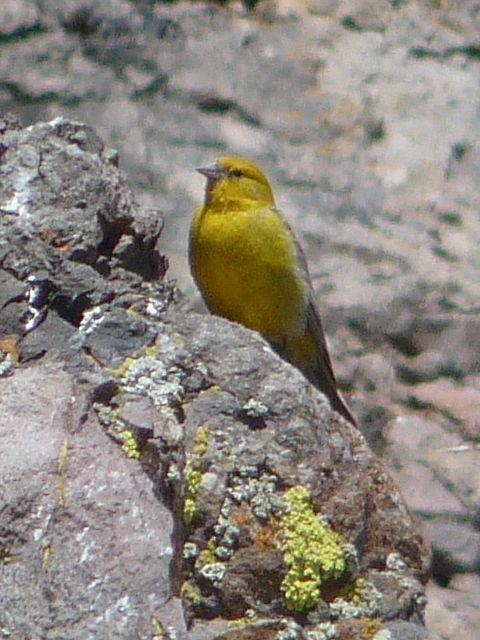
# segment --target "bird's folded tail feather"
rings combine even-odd
[[[283,345],[278,350],[281,355],[300,370],[311,383],[316,387],[328,398],[333,409],[339,413],[353,425],[357,426],[354,418],[338,391],[337,385],[329,355],[321,321],[314,303],[310,301],[308,305],[305,332],[297,336],[289,336]]]

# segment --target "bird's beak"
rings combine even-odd
[[[206,177],[208,181],[220,179],[221,174],[221,170],[216,161],[211,164],[201,168],[197,168],[197,171]]]

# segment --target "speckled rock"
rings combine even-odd
[[[16,336],[20,360],[34,359],[50,349],[67,350],[76,328],[84,318],[85,311],[109,302],[115,297],[118,307],[133,303],[136,297],[146,304],[151,293],[150,307],[153,314],[165,307],[173,292],[161,283],[165,263],[156,246],[163,224],[161,215],[157,211],[144,212],[137,204],[125,178],[117,166],[117,154],[107,148],[92,128],[60,119],[23,129],[8,118],[0,121],[1,149],[0,178],[0,196],[3,214],[0,223],[0,258],[2,265],[2,285],[0,317],[4,334]],[[139,346],[151,339],[130,325],[129,334],[137,333]]]
[[[152,616],[170,597],[169,572],[173,554],[171,513],[155,496],[154,485],[138,464],[129,459],[99,426],[85,393],[59,363],[45,362],[17,371],[2,382],[2,411],[0,416],[1,486],[0,556],[2,567],[0,623],[4,636],[15,638],[37,637],[48,638],[58,637],[82,640],[97,638],[100,630],[103,637],[127,638],[137,634],[152,637]]]

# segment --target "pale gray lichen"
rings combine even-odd
[[[403,558],[400,553],[394,552],[388,555],[386,559],[386,567],[393,571],[404,571],[408,568]]]
[[[217,544],[215,553],[218,558],[225,560],[233,556],[235,547],[240,533],[239,528],[232,523],[230,518],[232,506],[232,500],[228,495],[223,501],[219,516],[214,527],[214,533]]]
[[[10,353],[5,352],[2,350],[0,350],[0,378],[5,378],[14,374],[14,361]]]
[[[198,545],[192,542],[187,542],[184,544],[183,551],[183,559],[187,561],[192,561],[196,559],[199,553]]]
[[[239,466],[238,472],[238,476],[242,478],[258,478],[260,475],[260,471],[257,465],[244,465]]]
[[[275,635],[275,640],[298,640],[304,637],[303,628],[296,622],[292,619],[285,619],[287,618],[281,620],[281,630]]]
[[[276,476],[263,473],[258,477],[254,477],[252,469],[243,468],[236,477],[232,478],[232,485],[229,489],[229,493],[237,503],[245,502],[249,504],[254,515],[260,520],[266,521],[270,516],[278,516],[284,511],[284,504],[282,498],[277,489],[277,482],[278,480]]]
[[[398,579],[398,584],[403,590],[411,592],[413,598],[420,609],[424,609],[428,602],[424,592],[424,589],[420,582],[413,577],[403,576]]]
[[[97,415],[99,421],[109,435],[124,444],[124,440],[121,434],[126,430],[125,422],[118,417],[118,410],[110,406],[99,403],[93,403],[93,408]]]
[[[128,393],[145,395],[150,398],[156,407],[168,407],[178,404],[182,400],[184,393],[183,385],[185,374],[181,369],[174,365],[168,367],[157,358],[148,355],[137,358],[128,358],[123,366],[117,370],[119,381],[124,391]]]
[[[333,618],[349,619],[367,617],[365,618],[375,617],[379,612],[382,599],[382,595],[372,583],[362,578],[357,578],[356,582],[353,589],[353,595],[347,599],[339,597],[334,599],[329,606],[330,612]]]
[[[239,528],[231,523],[229,523],[224,527],[222,535],[218,537],[219,544],[221,544],[229,548],[231,548],[237,543],[240,532]]]
[[[227,547],[228,546],[219,545],[215,550],[215,554],[218,558],[220,560],[225,561],[230,559],[234,554],[234,549]]]
[[[199,570],[199,572],[204,578],[208,580],[212,583],[214,587],[219,588],[221,587],[221,583],[224,577],[226,570],[225,564],[219,562],[217,563],[211,563],[203,565]]]
[[[232,557],[235,551],[240,533],[239,527],[232,520],[231,515],[234,504],[248,504],[254,516],[260,520],[266,520],[275,513],[281,513],[284,509],[284,503],[276,491],[276,476],[260,473],[256,466],[250,465],[241,468],[237,475],[232,476],[230,480],[231,485],[223,501],[217,521],[214,527],[215,555],[222,560],[227,560]]]
[[[338,632],[336,628],[332,623],[327,622],[318,624],[314,629],[307,631],[306,636],[307,640],[338,640],[339,636]]]
[[[82,319],[79,325],[79,332],[85,334],[83,335],[88,335],[94,332],[99,325],[101,325],[104,320],[105,314],[105,307],[101,305],[98,305],[84,312]]]
[[[345,573],[352,576],[357,575],[359,570],[359,561],[358,552],[356,548],[353,544],[349,543],[345,543],[343,550],[344,551],[345,569]]]
[[[382,629],[375,634],[372,640],[391,640],[392,638],[392,634],[390,630],[386,629]]]
[[[167,299],[162,300],[154,298],[147,298],[146,303],[145,311],[147,316],[151,318],[156,320],[160,320],[168,305]]]
[[[255,398],[251,398],[243,405],[242,409],[245,415],[250,418],[258,420],[259,419],[265,419],[268,415],[270,411],[268,407],[259,401],[254,399]]]
[[[177,464],[173,463],[172,462],[169,466],[166,476],[167,480],[172,483],[179,482],[182,478],[182,474]]]

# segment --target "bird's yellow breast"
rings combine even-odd
[[[296,247],[291,231],[279,213],[272,207],[256,208],[248,207],[231,210],[209,210],[208,206],[203,206],[195,212],[190,235],[190,259],[193,275],[210,310],[214,313],[240,323],[263,334],[270,341],[280,341],[287,336],[301,334],[305,329],[308,286],[299,266]]]

